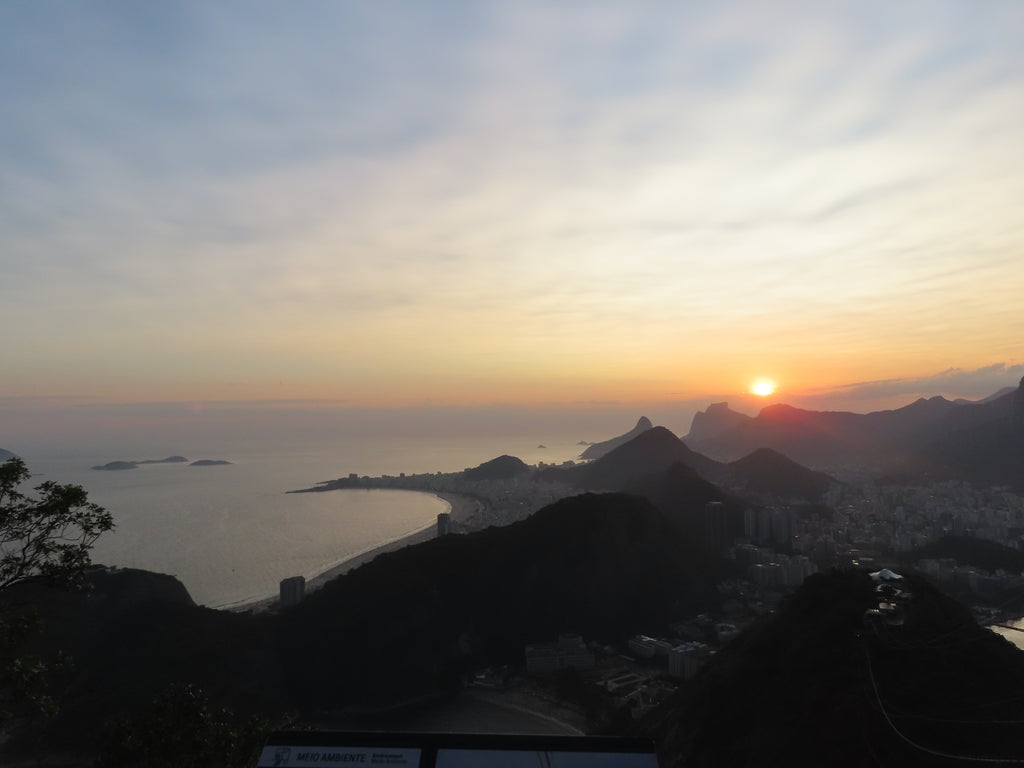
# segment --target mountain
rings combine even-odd
[[[688,440],[693,449],[719,460],[735,460],[760,448],[770,448],[812,468],[831,465],[854,464],[888,467],[904,465],[935,443],[949,442],[954,434],[982,429],[977,438],[982,441],[995,424],[1013,422],[1015,391],[993,399],[970,404],[958,404],[941,397],[922,398],[902,408],[865,414],[810,411],[779,403],[766,407],[754,418],[746,422],[730,411],[723,419],[723,409],[715,406],[711,423],[721,425],[729,419],[733,426],[707,432],[708,413],[695,415],[696,437]],[[961,463],[965,459],[935,455],[936,465]],[[1008,450],[1013,441],[1004,441]]]
[[[825,473],[814,471],[769,448],[761,448],[736,461],[727,464],[727,473],[722,483],[731,490],[746,497],[769,497],[775,499],[820,502],[831,486],[839,482]]]
[[[963,398],[958,398],[952,402],[959,404],[971,404],[986,403],[1000,398],[1003,396],[1013,392],[1015,388],[1011,386],[1009,387],[1004,387],[992,394],[979,400],[973,401]]]
[[[886,582],[876,581],[865,572],[834,571],[812,576],[773,612],[760,620],[712,658],[699,674],[640,727],[659,744],[661,768],[740,766],[910,766],[961,765],[968,756],[1016,763],[1021,757],[1020,722],[1024,717],[1024,654],[1004,639],[976,625],[968,609],[938,592],[925,581],[911,576]],[[899,607],[880,612],[881,602]]]
[[[580,456],[581,459],[590,460],[595,460],[605,455],[612,450],[632,440],[653,427],[652,422],[646,417],[641,417],[634,428],[628,432],[612,439],[591,445],[584,450]]]
[[[706,410],[694,414],[691,424],[690,431],[686,437],[691,443],[698,443],[712,438],[724,432],[743,427],[753,419],[749,416],[730,409],[727,402],[710,404]]]
[[[474,468],[465,470],[463,474],[464,479],[476,481],[487,480],[503,480],[530,473],[533,469],[515,456],[503,455],[481,464]]]
[[[702,542],[713,551],[721,550],[736,538],[744,535],[744,512],[750,505],[705,479],[693,469],[680,461],[673,464],[661,473],[643,476],[630,482],[624,490],[649,499],[675,527],[686,535]]]
[[[15,458],[16,454],[8,450],[0,448],[0,461],[5,461],[11,458]]]
[[[962,407],[971,417],[955,420],[949,429],[936,435],[918,454],[904,462],[900,467],[902,471],[939,478],[952,478],[985,485],[1007,485],[1019,490],[1024,490],[1024,377],[1015,391],[991,401]]]
[[[568,468],[554,468],[544,471],[542,477],[574,485],[587,490],[622,490],[636,480],[661,473],[679,461],[712,481],[724,473],[724,465],[691,450],[675,435],[665,427],[658,426],[642,431],[639,435],[616,447],[592,462]]]

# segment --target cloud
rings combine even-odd
[[[938,395],[954,398],[980,399],[1008,386],[1015,387],[1024,375],[1024,364],[1013,364],[1000,363],[974,369],[951,368],[929,376],[914,378],[894,379],[852,383],[815,396],[820,399],[839,398],[850,400],[876,400],[901,396],[921,396],[928,397]]]
[[[410,379],[434,358],[460,377],[549,372],[569,358],[591,373],[605,356],[636,370],[680,356],[702,361],[723,348],[736,358],[803,347],[838,356],[889,355],[894,366],[909,349],[927,349],[933,366],[980,347],[1008,349],[1024,332],[1016,303],[1024,282],[1018,202],[1024,190],[1021,12],[1011,4],[765,5],[758,3],[553,6],[538,3],[347,5],[311,3],[285,14],[273,4],[184,5],[120,14],[91,8],[56,26],[46,13],[0,10],[0,81],[19,120],[0,125],[0,146],[13,160],[0,168],[0,322],[25,329],[32,344],[89,348],[115,370],[129,357],[159,372],[158,351],[204,379],[275,379],[274,364],[345,380],[353,366],[324,365],[323,351],[349,350],[366,368]],[[497,340],[509,347],[504,368],[494,362]]]

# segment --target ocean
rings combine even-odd
[[[16,450],[33,473],[32,486],[46,480],[83,485],[92,500],[113,512],[117,529],[100,537],[92,553],[93,562],[172,574],[182,581],[196,603],[215,608],[227,608],[277,594],[280,579],[301,575],[309,579],[343,561],[434,524],[447,503],[431,494],[386,490],[356,490],[306,494],[285,493],[354,472],[363,475],[458,471],[507,453],[532,464],[541,461],[556,463],[578,456],[582,447],[567,439],[543,446],[525,437],[416,437],[401,438],[315,439],[295,438],[263,442],[221,440],[188,449],[159,440],[63,449],[43,447]],[[99,471],[90,468],[117,460],[161,459],[171,455],[230,461],[230,465],[193,467],[183,464],[149,464],[131,470]]]

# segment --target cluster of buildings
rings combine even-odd
[[[714,652],[713,646],[702,641],[676,639],[671,641],[637,634],[628,641],[628,654],[619,654],[615,648],[585,642],[580,635],[559,635],[555,641],[528,644],[525,649],[526,671],[530,677],[550,677],[569,669],[575,670],[581,677],[594,685],[619,708],[627,708],[634,718],[638,718],[675,692],[679,683],[692,678]],[[738,632],[733,625],[722,625],[718,628],[730,639]]]
[[[770,548],[744,543],[735,547],[731,552],[737,564],[749,581],[762,587],[783,589],[799,586],[806,577],[818,571],[818,565],[805,554],[789,555],[776,552]]]
[[[858,477],[855,483],[845,486],[827,515],[795,517],[793,529],[793,546],[795,550],[816,558],[858,549],[865,551],[893,553],[909,552],[946,535],[974,536],[1024,550],[1024,497],[1006,488],[978,489],[966,483],[950,481],[929,484],[897,485],[879,483],[868,477]]]

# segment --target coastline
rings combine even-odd
[[[330,567],[307,580],[305,587],[307,594],[318,589],[331,580],[373,560],[380,554],[396,551],[410,545],[421,543],[435,538],[437,534],[437,523],[433,522],[424,528],[354,555]],[[435,496],[448,503],[452,524],[467,530],[473,530],[472,520],[483,508],[482,502],[472,497],[448,492],[413,491]],[[231,612],[260,612],[268,610],[276,606],[279,600],[279,596],[275,595],[235,605],[229,606],[219,609]]]

